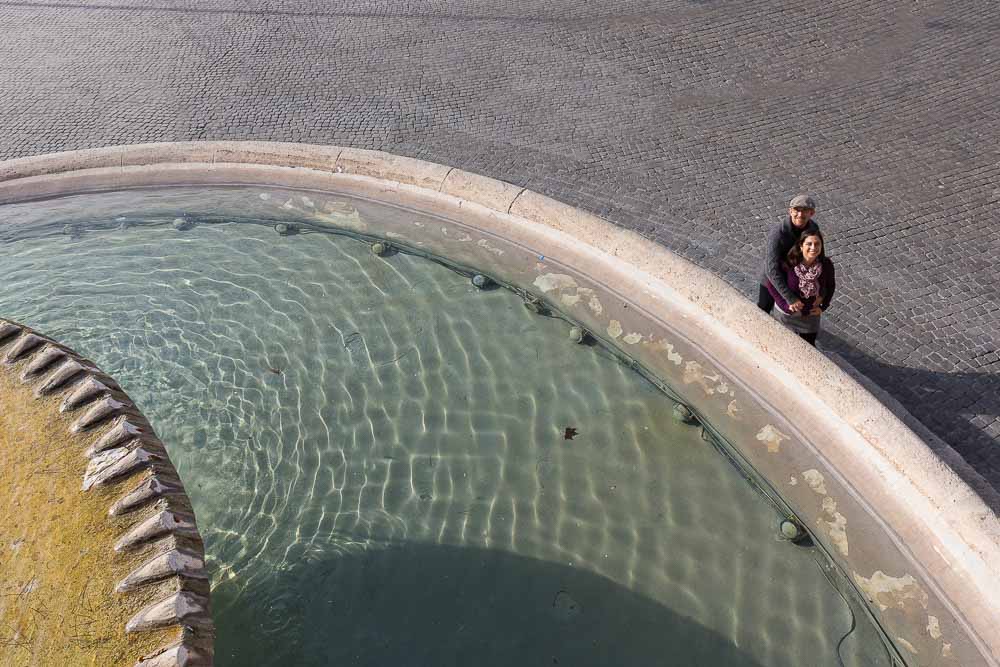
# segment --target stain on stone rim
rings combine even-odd
[[[163,445],[144,416],[115,381],[72,350],[20,323],[0,318],[0,371],[11,375],[32,390],[35,401],[44,397],[61,399],[56,411],[73,417],[71,432],[85,434],[92,444],[80,453],[81,494],[97,487],[113,487],[118,498],[108,509],[108,517],[125,517],[130,526],[115,544],[106,545],[109,560],[119,551],[145,546],[149,549],[140,565],[132,570],[116,587],[119,595],[127,595],[172,580],[174,592],[152,602],[130,617],[120,619],[126,634],[173,627],[179,630],[179,640],[143,656],[127,656],[139,667],[210,666],[213,662],[214,627],[211,619],[210,592],[203,545],[188,498]]]

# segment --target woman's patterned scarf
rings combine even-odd
[[[819,295],[819,290],[818,279],[822,272],[822,262],[817,261],[812,267],[807,267],[804,262],[798,264],[794,267],[794,271],[799,281],[799,292],[803,298],[809,298]]]

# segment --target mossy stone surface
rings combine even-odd
[[[164,593],[159,585],[130,594],[116,593],[115,584],[142,561],[143,554],[116,555],[111,545],[138,517],[110,518],[107,509],[136,479],[86,492],[81,491],[82,476],[88,462],[83,452],[96,433],[71,434],[69,427],[75,415],[58,413],[59,397],[35,398],[29,385],[22,385],[18,377],[22,363],[11,367],[0,367],[0,665],[68,665],[79,666],[134,665],[138,658],[177,639],[178,628],[126,635],[125,624],[132,615]]]

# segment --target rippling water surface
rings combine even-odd
[[[286,237],[247,218],[360,216],[351,201],[327,195],[244,189],[173,189],[70,197],[49,202],[0,207],[0,313],[55,336],[93,359],[121,382],[166,442],[194,503],[212,569],[219,665],[836,665],[889,664],[862,615],[852,633],[852,611],[823,574],[811,552],[776,539],[777,515],[695,430],[670,421],[671,401],[600,348],[570,344],[565,322],[532,315],[510,291],[476,291],[466,278],[432,262],[402,254],[378,258],[357,240],[317,233]],[[179,231],[171,222],[178,216],[195,226]],[[386,209],[384,215],[419,215]]]

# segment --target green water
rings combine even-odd
[[[317,233],[282,237],[265,224],[200,224],[181,232],[170,226],[172,218],[226,220],[226,212],[274,206],[276,218],[315,208],[357,215],[346,198],[247,189],[175,190],[75,196],[45,203],[0,207],[0,312],[68,343],[120,380],[165,441],[193,501],[211,567],[218,666],[233,665],[863,665],[890,664],[862,616],[852,633],[852,611],[823,575],[812,552],[777,539],[777,514],[693,428],[671,422],[671,401],[600,348],[569,343],[566,322],[532,315],[508,290],[477,291],[465,277],[433,262],[401,254],[378,258],[357,240]]]

